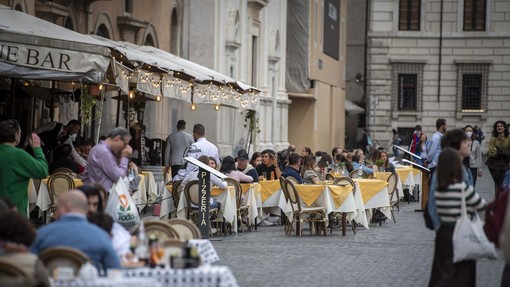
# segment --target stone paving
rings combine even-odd
[[[282,226],[259,227],[257,231],[247,232],[221,238],[213,243],[220,257],[219,265],[225,265],[231,268],[240,286],[427,286],[430,274],[434,245],[434,232],[425,228],[422,212],[414,212],[421,207],[418,202],[410,203],[401,203],[401,211],[395,211],[396,223],[387,220],[382,226],[373,223],[368,230],[362,227],[358,228],[356,236],[349,228],[346,236],[341,236],[340,230],[333,230],[333,234],[326,237],[320,236],[310,236],[306,229],[301,237],[286,237]],[[478,260],[477,265],[477,286],[499,286],[504,263],[501,257],[497,260]],[[487,201],[492,200],[494,192],[492,180],[488,170],[484,167],[484,175],[477,184],[477,189]]]

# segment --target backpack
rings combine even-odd
[[[500,194],[494,201],[487,205],[485,213],[485,219],[484,230],[489,241],[493,242],[499,248],[499,237],[502,230],[505,218],[509,190]]]

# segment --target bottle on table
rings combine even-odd
[[[138,243],[135,249],[135,255],[138,259],[140,262],[144,262],[146,266],[147,265],[150,257],[149,250],[148,240],[145,233],[144,223],[145,222],[141,221],[140,222],[138,233]]]
[[[271,171],[270,178],[271,180],[275,180],[275,172],[273,171]]]
[[[358,171],[357,174],[358,178],[362,178],[363,176],[363,171],[361,167],[357,169],[359,170]]]

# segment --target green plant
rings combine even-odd
[[[244,127],[247,127],[250,134],[255,131],[258,135],[261,131],[259,125],[259,118],[257,112],[254,110],[246,110],[244,121],[245,122]]]
[[[384,165],[384,161],[379,159],[375,161],[375,164],[378,166],[383,166]]]
[[[82,86],[81,103],[82,121],[83,126],[88,126],[88,124],[90,124],[92,117],[92,108],[96,105],[96,101],[95,97],[91,95],[89,90],[89,86],[85,84],[85,85]]]

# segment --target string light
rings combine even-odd
[[[105,85],[101,84],[99,86],[99,90],[103,90],[104,86]]]
[[[196,104],[193,102],[192,101],[190,108],[191,111],[195,111],[196,109]]]
[[[135,94],[133,90],[130,90],[129,93],[129,99],[134,99],[135,98]]]
[[[161,101],[161,96],[159,95],[156,96],[156,101],[159,102]]]
[[[218,104],[217,103],[214,107],[215,111],[219,111],[220,109],[220,105]]]

